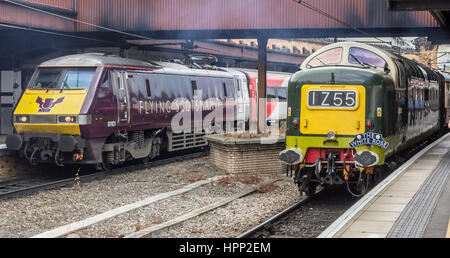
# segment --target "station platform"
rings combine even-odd
[[[447,134],[425,148],[400,167],[363,197],[323,232],[318,238],[450,238],[450,134]]]

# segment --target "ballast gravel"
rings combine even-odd
[[[291,179],[283,179],[275,183],[277,187],[272,191],[264,193],[255,193],[246,197],[238,199],[227,205],[187,221],[164,230],[158,231],[148,237],[154,238],[231,238],[236,237],[273,216],[297,202],[301,200],[297,189]]]
[[[132,203],[157,194],[175,190],[194,182],[219,175],[226,175],[209,164],[209,157],[205,157],[123,174],[116,174],[101,180],[91,182],[68,188],[55,189],[17,198],[0,201],[0,237],[9,238],[30,237],[55,228],[91,217],[115,208]],[[255,193],[243,198],[234,201],[227,205],[156,233],[151,237],[233,237],[249,229],[299,200],[299,196],[296,188],[291,179],[287,179],[281,176],[276,176],[284,179],[275,183],[276,187],[265,193]],[[68,237],[105,237],[109,238],[122,237],[149,226],[159,224],[242,191],[266,179],[264,176],[245,175],[238,178],[231,176],[212,184],[208,184],[181,195],[175,196],[118,216],[68,235]]]

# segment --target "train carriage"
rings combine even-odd
[[[442,120],[443,106],[441,102],[443,91],[440,75],[427,67],[390,52],[365,44],[353,42],[343,42],[329,45],[316,52],[305,60],[301,66],[301,70],[292,76],[288,89],[287,149],[280,153],[280,160],[289,165],[290,170],[295,173],[295,181],[299,186],[300,191],[310,195],[314,193],[317,186],[346,185],[351,193],[358,196],[365,193],[373,175],[384,163],[387,158],[437,132],[442,129]]]
[[[91,53],[65,56],[47,61],[41,64],[34,74],[14,111],[14,125],[16,133],[7,137],[6,144],[9,149],[18,151],[33,164],[38,162],[55,163],[61,166],[65,164],[93,164],[99,169],[107,169],[133,159],[152,159],[163,153],[204,146],[208,144],[203,136],[211,131],[234,130],[237,125],[240,130],[244,130],[255,110],[250,108],[250,98],[256,101],[256,70],[216,68],[202,69],[198,66],[190,67],[182,64],[165,62],[147,62],[108,55]],[[268,73],[268,83],[280,88],[288,74],[276,73]],[[268,103],[268,111],[272,110],[279,103]]]
[[[266,94],[267,100],[266,118],[269,125],[278,123],[284,128],[283,122],[286,120],[287,100],[287,84],[292,74],[283,72],[267,71],[267,80],[266,84],[267,90]],[[241,78],[242,83],[247,89],[246,95],[243,99],[245,105],[246,121],[256,123],[257,117],[258,80],[258,71],[253,69],[233,68],[219,68],[232,73]]]
[[[165,151],[167,152],[208,145],[203,138],[205,132],[201,130],[190,130],[196,128],[201,128],[207,115],[217,108],[222,114],[211,120],[209,126],[223,125],[228,120],[234,121],[236,96],[242,94],[243,88],[236,88],[234,78],[230,73],[217,71],[196,70],[180,65],[165,63],[152,63],[101,54],[82,54],[62,57],[47,61],[39,66],[14,111],[14,125],[17,133],[7,137],[6,144],[9,149],[17,150],[31,162],[54,162],[59,165],[72,163],[79,164],[93,164],[102,169],[107,169],[131,159],[153,158]],[[175,131],[173,127],[176,115],[188,114],[179,120],[180,130]]]
[[[444,121],[444,126],[449,126],[450,118],[450,74],[446,72],[440,72],[440,74],[442,77],[442,87],[444,92],[443,97],[444,110],[443,117],[444,115],[443,123]]]

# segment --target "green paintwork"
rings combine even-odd
[[[350,148],[349,143],[354,139],[355,135],[337,135],[337,141],[333,144],[323,144],[327,139],[326,135],[302,135],[298,126],[294,126],[294,119],[300,122],[302,118],[300,113],[301,105],[301,89],[303,85],[361,85],[365,87],[366,91],[366,122],[370,121],[374,124],[373,128],[365,127],[365,132],[372,132],[382,134],[384,139],[390,144],[387,150],[377,146],[360,146],[356,148],[357,152],[367,150],[377,153],[380,158],[378,165],[383,165],[386,158],[432,134],[439,130],[439,123],[431,122],[431,128],[429,121],[434,121],[433,118],[437,111],[430,110],[430,116],[426,122],[428,127],[425,130],[425,125],[418,125],[415,130],[419,129],[421,134],[413,138],[409,138],[409,132],[412,130],[409,122],[401,122],[402,116],[406,117],[409,113],[406,105],[402,106],[399,104],[402,97],[405,102],[407,94],[406,89],[395,89],[393,81],[391,77],[386,75],[382,72],[371,69],[363,69],[355,67],[331,66],[310,69],[298,72],[292,76],[289,83],[288,90],[288,108],[291,108],[291,115],[287,119],[287,149],[294,148],[300,150],[304,156],[308,148]],[[382,117],[377,117],[377,108],[382,107]]]

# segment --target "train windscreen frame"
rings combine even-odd
[[[30,83],[28,88],[34,90],[80,90],[89,88],[94,78],[96,72],[96,68],[39,68],[35,75],[33,79]]]
[[[348,61],[353,64],[357,64],[361,62],[363,64],[368,64],[368,65],[380,68],[384,68],[387,64],[386,60],[377,54],[369,50],[357,47],[351,47],[349,50],[349,59]]]

